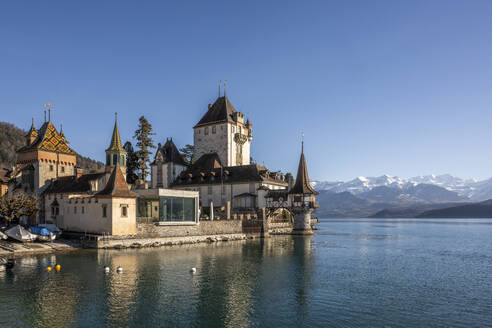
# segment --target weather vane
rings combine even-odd
[[[48,103],[43,105],[43,106],[45,109],[44,111],[45,115],[45,120],[46,122],[46,108],[48,111],[48,120],[51,121],[51,111],[53,108],[51,107],[55,106],[51,103]]]

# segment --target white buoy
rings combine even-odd
[[[120,266],[118,266],[116,270],[116,272],[121,273],[123,270],[124,269]]]
[[[110,268],[107,266],[105,266],[104,269],[105,272],[108,273],[110,272]]]
[[[196,273],[196,268],[194,267],[192,268],[191,268],[190,272],[192,273]]]

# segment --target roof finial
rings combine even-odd
[[[219,80],[218,89],[218,96],[220,99],[221,94],[220,96],[220,89],[222,81],[223,80]]]
[[[225,78],[224,83],[224,97],[226,97],[226,84],[227,80]]]
[[[302,132],[302,142],[301,151],[303,154],[304,144],[304,132]]]
[[[117,120],[117,112],[115,112],[115,123]]]
[[[48,103],[43,105],[45,109],[45,123],[46,121],[46,109],[48,109],[48,121],[51,121],[51,110],[53,106],[53,104],[52,103]]]
[[[34,128],[34,117],[32,117],[32,125]]]

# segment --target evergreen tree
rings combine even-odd
[[[183,148],[179,149],[182,154],[183,158],[187,164],[192,165],[194,162],[194,146],[189,144],[186,144]]]
[[[123,147],[127,153],[127,159],[126,163],[127,165],[126,169],[127,175],[127,183],[132,184],[134,184],[138,178],[137,174],[138,166],[138,159],[131,142],[127,141],[124,145]]]
[[[139,150],[135,153],[137,161],[137,168],[139,171],[138,178],[145,182],[148,173],[148,167],[147,165],[150,161],[149,157],[151,153],[150,148],[156,148],[151,137],[153,134],[151,125],[143,115],[139,119],[139,123],[138,128],[135,132],[134,137],[137,141],[136,145]]]

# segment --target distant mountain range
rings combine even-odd
[[[356,194],[360,194],[372,190],[373,188],[383,186],[398,189],[404,189],[421,184],[434,185],[456,193],[459,196],[474,201],[483,201],[492,198],[492,178],[486,180],[478,181],[474,179],[464,179],[447,174],[435,175],[419,176],[406,179],[385,175],[378,177],[358,177],[347,182],[339,181],[313,181],[314,187],[318,190],[327,190],[335,192],[342,192],[347,191]]]
[[[347,182],[338,181],[334,182],[320,181],[313,181],[313,185],[321,193],[318,197],[319,203],[318,215],[328,217],[367,217],[371,216],[386,217],[412,217],[423,215],[429,211],[440,210],[445,208],[468,205],[472,202],[477,202],[492,199],[492,179],[480,181],[471,179],[467,180],[445,174],[414,177],[407,179],[385,175],[378,177],[358,177]]]

